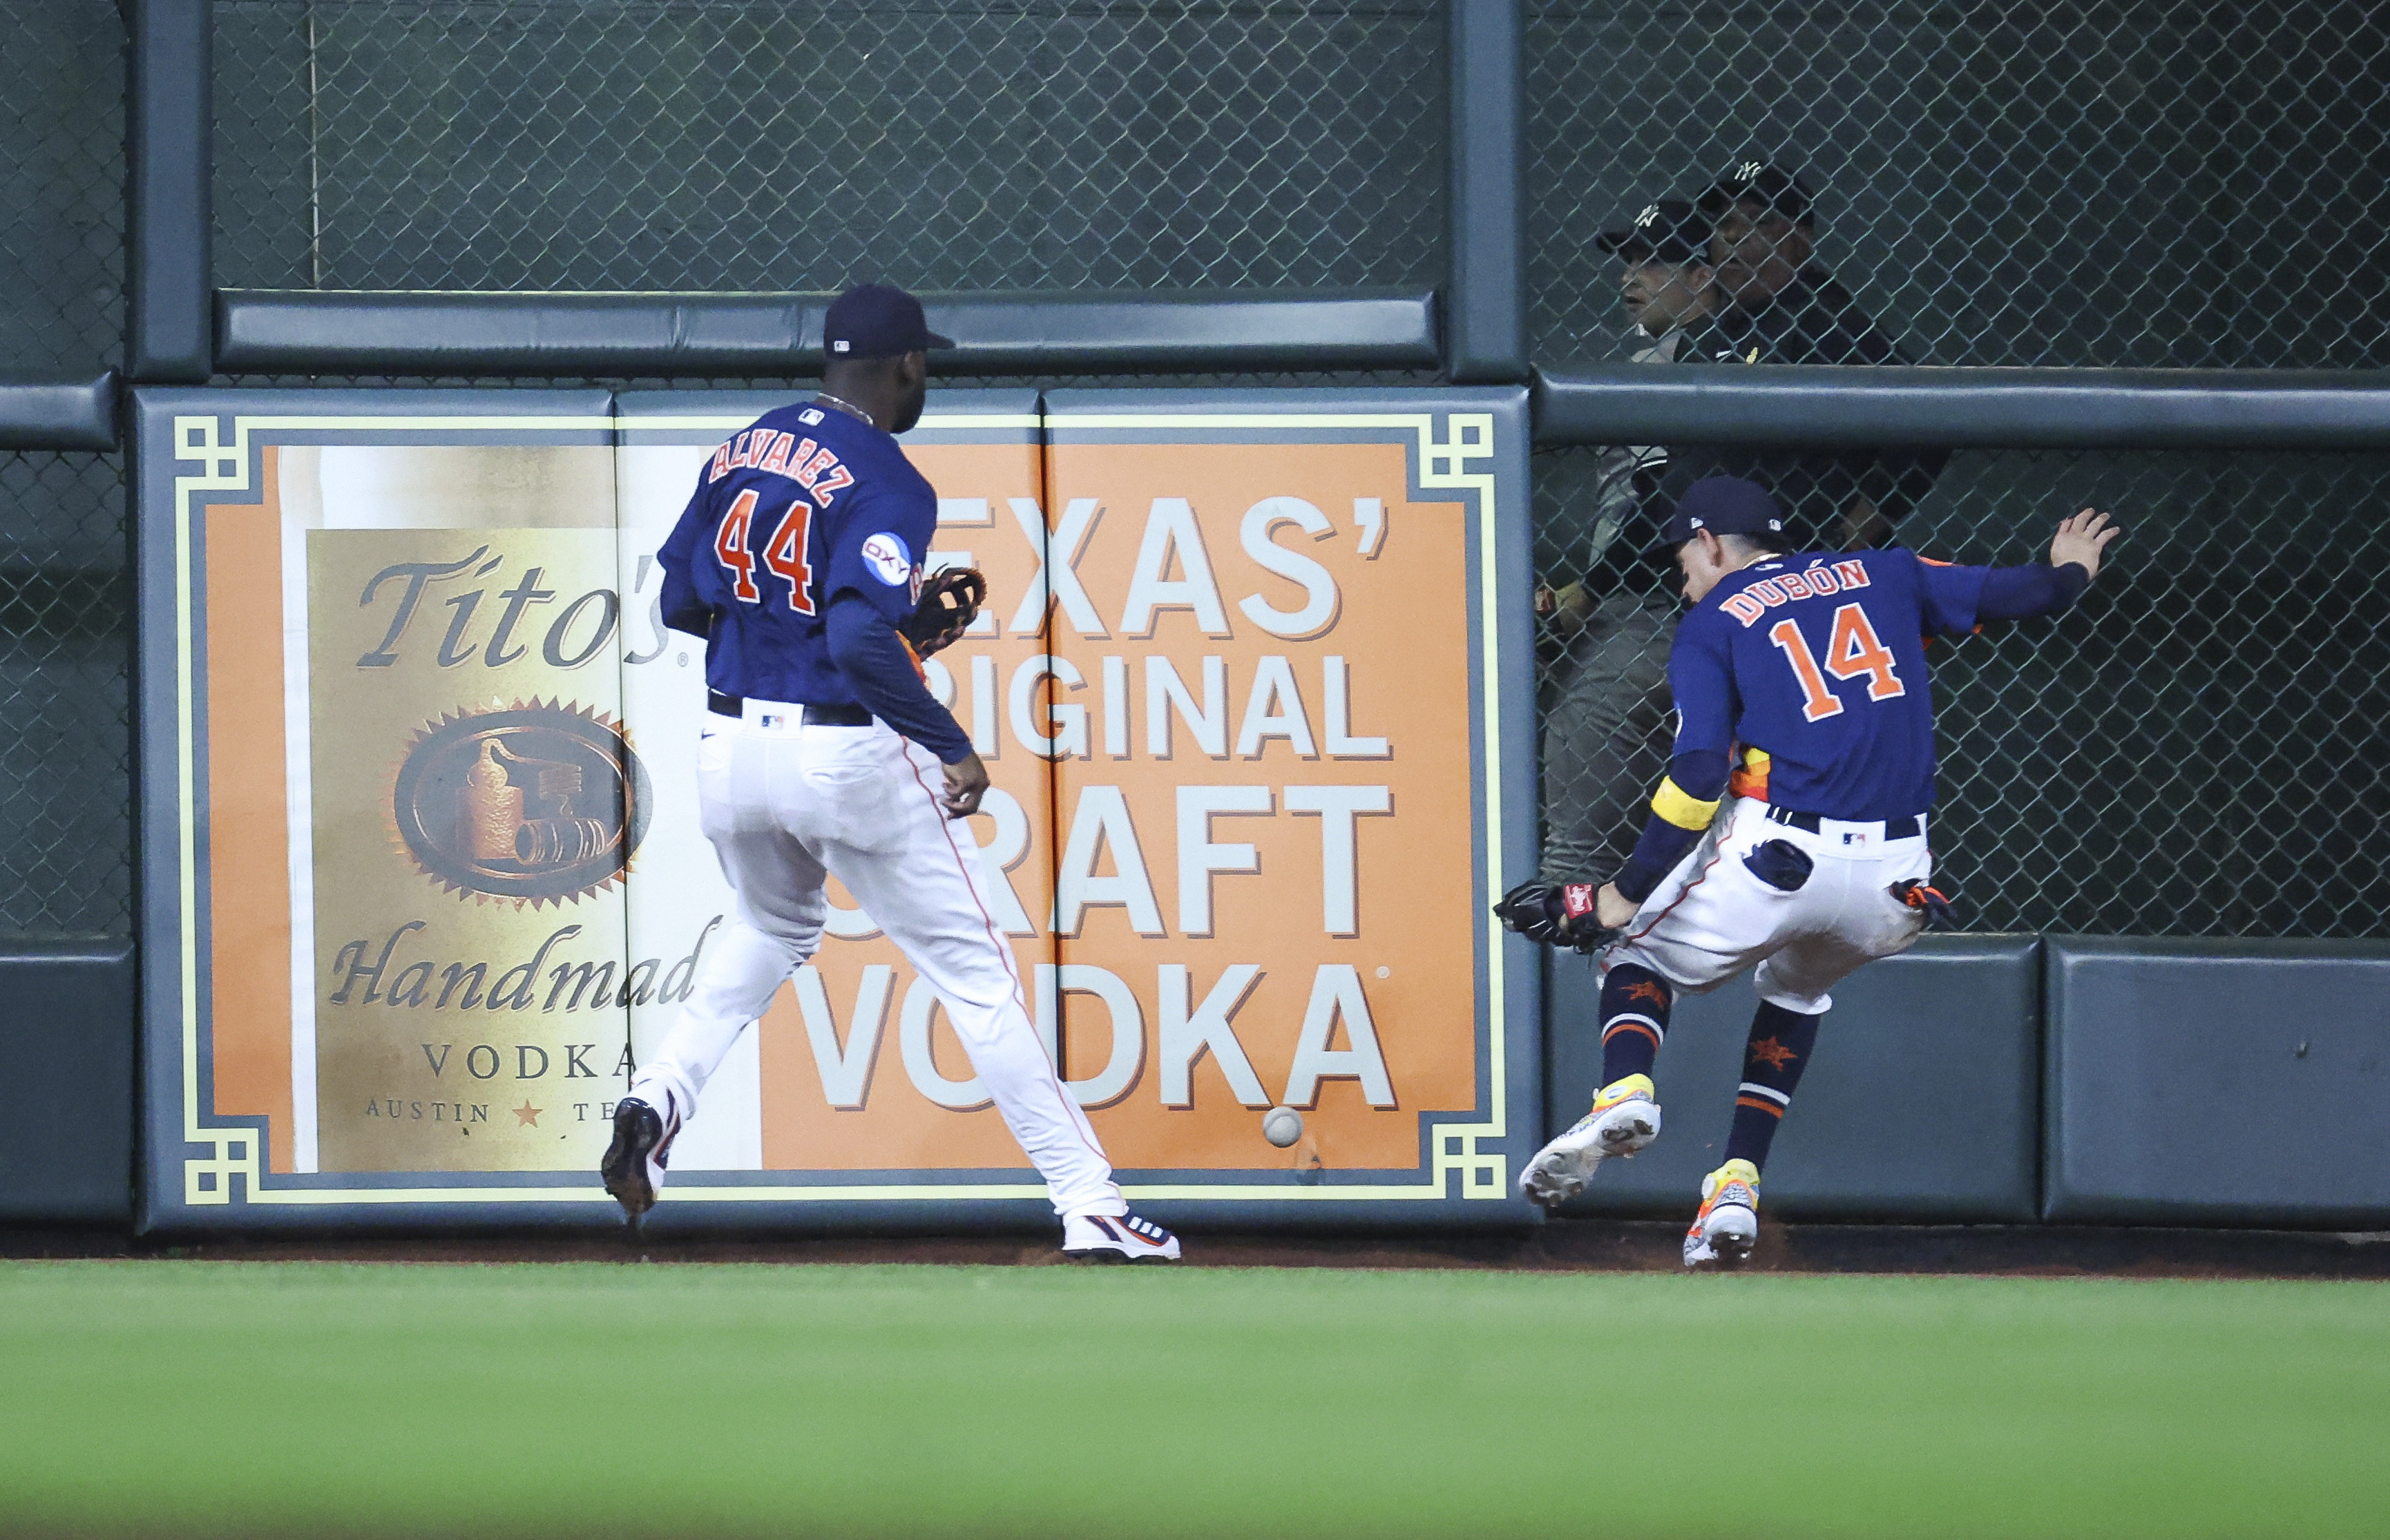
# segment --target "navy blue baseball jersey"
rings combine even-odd
[[[1935,762],[1932,699],[1922,637],[1973,630],[1989,568],[1934,564],[1905,549],[1773,557],[1728,575],[1686,614],[1669,661],[1671,687],[1681,717],[1676,754],[1743,751],[1734,789],[1796,811],[1845,820],[1890,819],[1923,813],[1934,801]]]
[[[727,695],[824,705],[866,705],[833,660],[827,632],[830,605],[843,594],[859,595],[893,625],[912,614],[919,597],[924,556],[936,526],[936,494],[889,433],[842,412],[803,404],[773,410],[721,446],[700,475],[695,493],[658,555],[665,571],[662,599],[666,621],[679,629],[710,632],[706,673],[708,687]]]

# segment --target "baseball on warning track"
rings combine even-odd
[[[1271,1109],[1265,1116],[1262,1123],[1263,1132],[1270,1143],[1280,1148],[1291,1146],[1302,1136],[1303,1121],[1299,1112],[1291,1108],[1280,1106]]]

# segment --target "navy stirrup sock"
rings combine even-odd
[[[1600,999],[1603,1053],[1602,1085],[1607,1086],[1631,1074],[1650,1075],[1666,1028],[1674,991],[1653,972],[1637,964],[1624,963],[1613,967],[1604,978]]]
[[[1805,1015],[1764,1001],[1756,1011],[1747,1043],[1743,1082],[1740,1085],[1724,1159],[1749,1161],[1754,1168],[1763,1170],[1773,1137],[1814,1048],[1822,1014]]]

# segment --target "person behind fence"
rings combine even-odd
[[[1670,564],[1656,544],[1657,523],[1650,505],[1667,466],[1667,451],[1657,446],[1622,446],[1602,452],[1586,504],[1590,524],[1575,573],[1557,589],[1538,584],[1535,604],[1559,653],[1549,673],[1556,695],[1544,717],[1542,778],[1546,835],[1542,870],[1546,882],[1600,882],[1609,879],[1627,853],[1618,832],[1665,753],[1667,639],[1677,613]],[[1662,199],[1645,204],[1628,222],[1598,237],[1597,248],[1623,258],[1622,303],[1642,345],[1632,356],[1638,365],[1715,360],[1722,347],[1711,318],[1717,296],[1707,255],[1711,220],[1688,200]]]
[[[1754,159],[1737,163],[1701,198],[1700,207],[1712,222],[1709,252],[1720,302],[1715,320],[1724,355],[1744,364],[1899,365],[1914,361],[1816,258],[1815,201],[1800,174]],[[1878,449],[1801,451],[1744,445],[1681,446],[1671,452],[1670,499],[1703,476],[1723,473],[1745,476],[1769,487],[1805,548],[1859,548],[1882,544],[1932,488],[1948,457],[1943,451]]]
[[[1767,490],[1747,480],[1714,476],[1688,488],[1664,533],[1691,607],[1677,628],[1668,670],[1679,724],[1673,752],[1630,857],[1612,883],[1544,908],[1546,940],[1578,945],[1609,934],[1600,995],[1601,1085],[1587,1115],[1545,1147],[1523,1169],[1519,1186],[1529,1200],[1553,1206],[1582,1190],[1602,1160],[1644,1149],[1663,1128],[1652,1072],[1677,995],[1709,991],[1754,965],[1758,997],[1722,1164],[1705,1177],[1682,1254],[1687,1267],[1740,1263],[1754,1244],[1759,1185],[1773,1136],[1806,1067],[1835,983],[1869,961],[1907,951],[1931,919],[1947,919],[1950,905],[1933,887],[1926,819],[1935,790],[1934,720],[1923,638],[2063,610],[2084,592],[2119,531],[2091,508],[2060,521],[2045,564],[2000,568],[1931,562],[1906,549],[1788,554],[1787,521]]]

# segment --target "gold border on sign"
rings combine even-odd
[[[195,493],[249,491],[251,436],[278,430],[580,431],[739,427],[750,418],[578,417],[234,416],[231,442],[219,442],[220,415],[173,417],[173,461],[203,461],[205,472],[174,476],[175,663],[184,1140],[212,1150],[184,1161],[184,1202],[192,1207],[229,1205],[236,1174],[247,1202],[283,1205],[549,1202],[610,1204],[614,1200],[592,1179],[572,1187],[290,1187],[263,1186],[263,1135],[251,1129],[200,1126],[199,1034],[192,547]],[[1495,414],[1460,412],[1311,414],[1177,412],[1041,416],[931,415],[919,426],[937,430],[1061,427],[1111,430],[1377,429],[1415,433],[1421,491],[1456,490],[1477,494],[1481,622],[1480,696],[1483,728],[1486,864],[1503,848],[1496,470],[1469,468],[1495,455]],[[1321,1202],[1444,1200],[1457,1174],[1464,1199],[1500,1200],[1508,1197],[1507,1160],[1500,1149],[1480,1146],[1508,1136],[1506,968],[1500,929],[1489,911],[1478,922],[1486,966],[1491,1112],[1484,1121],[1431,1123],[1428,1180],[1411,1185],[1294,1186],[1179,1183],[1124,1186],[1130,1199]],[[674,1187],[673,1198],[701,1202],[791,1201],[1015,1200],[1047,1197],[1043,1184]]]

